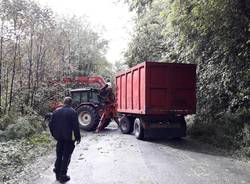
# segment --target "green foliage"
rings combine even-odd
[[[41,132],[43,133],[38,133],[31,136],[27,138],[24,138],[16,140],[12,140],[2,143],[0,141],[0,153],[1,157],[0,162],[1,170],[0,174],[1,182],[6,183],[10,182],[8,180],[16,178],[16,175],[26,167],[31,167],[29,166],[33,163],[37,163],[37,159],[46,155],[49,155],[55,146],[55,141],[53,141],[51,136],[50,136],[49,132]],[[17,182],[20,183],[20,181]]]
[[[137,13],[140,14],[144,13],[146,11],[147,7],[149,7],[153,1],[154,0],[123,0],[130,5],[130,9],[132,10],[136,10]]]
[[[206,122],[202,121],[204,118],[197,116],[194,123],[189,127],[189,134],[194,137],[202,141],[207,142],[216,146],[225,148],[226,149],[237,149],[241,148],[245,149],[250,147],[250,110],[244,110],[236,113],[226,113],[216,118],[211,118],[208,114]]]
[[[49,107],[53,100],[60,101],[64,95],[64,85],[52,86],[51,82],[56,80],[60,81],[64,77],[73,77],[82,75],[87,76],[96,75],[105,73],[105,77],[113,74],[109,72],[110,66],[105,56],[108,44],[108,41],[102,37],[100,33],[91,25],[87,17],[79,17],[75,16],[65,17],[59,17],[49,8],[40,6],[37,2],[30,0],[5,0],[0,2],[0,74],[0,103],[1,113],[14,112],[26,114],[29,108],[34,109],[43,115],[48,111]]]
[[[113,80],[114,74],[113,67],[112,69],[112,64],[107,62],[102,62],[101,64],[101,62],[97,65],[96,66],[96,71],[91,75],[94,76],[101,76],[106,80],[108,79]]]
[[[129,67],[131,67],[141,62],[146,61],[152,61],[159,60],[161,59],[166,47],[165,46],[166,41],[161,31],[165,24],[164,19],[160,16],[160,12],[162,12],[163,8],[159,3],[157,4],[153,4],[154,10],[149,12],[143,16],[138,16],[137,20],[136,21],[136,30],[137,30],[133,35],[132,40],[125,54],[126,62]]]
[[[11,116],[9,115],[4,118],[0,121],[8,119],[8,124],[4,130],[1,135],[4,140],[18,139],[25,138],[31,136],[36,133],[41,132],[44,130],[43,121],[41,117],[34,113],[32,114],[27,114],[26,116],[20,117],[15,118],[17,119],[10,118]]]
[[[58,40],[56,40],[58,47],[56,48],[59,53],[64,56],[63,58],[59,57],[56,59],[62,64],[62,68],[57,71],[57,77],[61,77],[61,75],[66,76],[77,76],[81,75],[88,76],[93,75],[98,69],[98,65],[108,65],[107,61],[104,55],[105,55],[107,49],[108,41],[100,37],[100,36],[94,29],[91,25],[86,17],[81,17],[71,16],[73,17],[59,19],[57,32],[56,32]]]
[[[51,144],[52,140],[52,139],[48,132],[44,133],[36,134],[32,136],[27,138],[25,142],[25,144],[32,145],[39,145],[43,144],[46,145]]]
[[[47,113],[52,111],[51,106],[52,103],[57,102],[62,102],[64,97],[65,97],[65,92],[67,88],[67,87],[61,84],[56,85],[52,85],[44,85],[44,87],[39,89],[36,94],[34,98],[34,105],[33,109],[37,111],[39,115],[45,116],[44,115]]]
[[[0,130],[4,130],[10,125],[15,123],[15,119],[13,115],[11,114],[8,114],[4,115],[4,116],[0,118]]]
[[[7,127],[5,133],[6,131],[6,136],[7,140],[14,139],[19,139],[21,138],[30,136],[35,133],[36,130],[35,129],[29,122],[26,118],[20,117],[19,119],[18,117],[16,124],[12,124]]]
[[[32,114],[34,115],[26,116],[26,118],[30,124],[36,131],[36,132],[40,132],[44,130],[43,121],[42,117],[38,115]]]

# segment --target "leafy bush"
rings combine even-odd
[[[36,115],[29,115],[31,116],[26,116],[26,117],[29,122],[37,131],[41,131],[45,129],[45,126],[43,124],[43,120],[40,116]]]
[[[35,133],[36,131],[35,129],[26,118],[20,117],[17,120],[16,124],[12,124],[7,127],[5,133],[7,140],[12,139],[19,139],[25,137],[27,137]]]
[[[44,130],[41,117],[35,114],[33,115],[29,115],[22,117],[18,117],[15,123],[13,124],[8,125],[2,136],[6,136],[4,137],[8,140],[13,139],[18,139],[31,136],[32,135],[38,132],[40,132]]]
[[[0,117],[0,130],[4,130],[8,127],[7,126],[15,123],[15,119],[13,115],[9,114],[4,115],[1,119]]]
[[[5,132],[1,130],[0,131],[0,142],[2,142],[6,140]]]
[[[208,121],[203,121],[196,116],[195,122],[189,127],[188,133],[192,136],[200,140],[205,142],[210,143],[218,147],[229,149],[235,149],[233,150],[240,149],[245,150],[246,154],[250,154],[250,113],[248,110],[244,110],[236,113],[226,113],[220,116],[220,118],[207,120]]]
[[[61,85],[54,85],[56,86],[45,87],[38,90],[36,95],[34,97],[34,104],[33,109],[39,114],[43,116],[47,113],[52,111],[54,109],[51,109],[51,104],[53,103],[62,101],[65,95],[65,86]]]
[[[36,134],[26,139],[26,143],[28,144],[35,145],[39,145],[43,144],[47,145],[51,143],[53,140],[49,133],[47,132],[43,132],[45,133],[37,134]]]

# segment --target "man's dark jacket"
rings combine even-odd
[[[81,138],[80,133],[78,121],[77,114],[74,109],[68,106],[65,106],[53,112],[53,114],[50,122],[49,123],[49,128],[52,135],[56,140],[61,140],[70,141],[68,140],[76,141],[80,141]]]

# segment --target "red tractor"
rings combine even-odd
[[[98,88],[87,87],[68,90],[66,95],[72,97],[73,103],[73,107],[76,111],[78,114],[79,125],[81,129],[83,129],[87,131],[92,131],[96,129],[100,120],[101,115],[102,115],[105,104],[103,99],[100,94],[101,89],[105,88],[106,84],[105,80],[101,77],[97,76],[98,77],[86,77],[80,76],[82,77],[69,78],[65,78],[64,77],[62,81],[54,81],[50,83],[55,84],[59,83],[68,84],[73,84],[75,83],[79,85],[86,85],[97,84]],[[51,105],[51,108],[54,110],[59,107],[63,105],[60,103],[56,102]],[[111,119],[107,118],[104,123],[103,128],[105,128],[110,123]],[[45,118],[48,121],[51,117],[52,113],[48,113]]]

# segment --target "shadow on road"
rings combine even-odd
[[[220,156],[229,156],[230,154],[226,152],[226,150],[219,149],[214,147],[214,146],[199,142],[190,138],[190,137],[174,139],[168,139],[163,137],[160,137],[156,138],[152,138],[144,140],[152,143],[159,144],[163,146],[168,146],[176,149],[183,150],[205,154]]]
[[[211,155],[222,156],[230,156],[230,153],[229,153],[225,150],[220,149],[208,144],[200,142],[189,137],[176,139],[172,139],[166,138],[166,136],[157,134],[159,135],[156,137],[149,137],[144,140],[146,142],[154,143],[160,145],[164,147],[170,147],[176,149],[183,150],[205,154]],[[106,134],[116,135],[121,134],[122,137],[122,135],[120,131],[117,127],[118,126],[110,126],[99,133],[87,132],[83,131],[83,134],[88,134],[88,135],[92,134],[97,136],[93,136],[93,140],[96,137],[100,137],[108,135]],[[134,135],[129,135],[136,140],[137,141],[141,141],[135,138]],[[130,136],[128,135],[126,135],[126,136]]]

